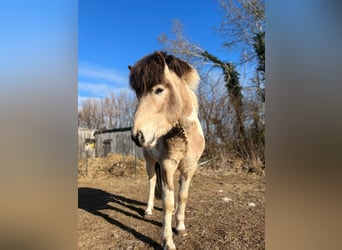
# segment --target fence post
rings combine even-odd
[[[134,156],[134,160],[135,158],[134,163],[135,167],[134,165],[135,169],[135,178],[136,180],[137,168],[136,153],[136,148],[134,144],[133,143],[132,141],[131,144],[132,146],[133,144]]]
[[[88,177],[88,160],[89,156],[88,158],[88,152],[86,152],[86,172],[85,170],[86,174],[86,177]]]

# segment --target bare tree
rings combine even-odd
[[[124,91],[120,91],[116,98],[113,104],[114,104],[115,123],[115,127],[119,128],[120,127],[128,127],[132,126],[133,117],[135,108],[135,98],[131,95]]]
[[[79,127],[84,127],[94,129],[104,129],[128,127],[132,126],[132,121],[136,103],[135,98],[131,95],[124,91],[118,93],[110,92],[105,98],[101,99],[95,99],[89,98],[84,100],[78,113],[78,121]]]
[[[231,104],[234,109],[236,115],[235,124],[238,132],[238,136],[242,141],[244,137],[244,123],[242,103],[243,96],[242,91],[239,80],[239,74],[232,63],[223,61],[207,51],[203,49],[199,46],[187,40],[183,34],[183,28],[180,22],[176,20],[174,22],[172,31],[174,32],[175,40],[169,39],[164,33],[159,37],[159,41],[163,44],[166,50],[179,56],[188,61],[198,68],[203,72],[207,72],[212,70],[214,68],[219,68],[224,76],[223,78],[229,94],[229,99]]]
[[[265,123],[264,119],[265,83],[265,5],[263,0],[218,0],[222,8],[222,21],[220,27],[216,29],[223,40],[222,46],[230,53],[238,52],[241,58],[237,65],[229,61],[223,60],[212,54],[200,46],[187,39],[183,32],[182,24],[176,20],[173,24],[171,38],[164,34],[159,35],[159,42],[164,45],[165,50],[193,64],[201,74],[201,82],[198,90],[199,100],[199,113],[201,122],[203,126],[207,142],[206,154],[212,157],[223,149],[225,153],[220,155],[227,156],[227,151],[231,155],[243,158],[248,161],[260,162],[264,163],[264,147]],[[247,79],[243,87],[240,83],[240,73],[237,68],[254,70],[255,77]],[[242,76],[250,75],[251,72],[243,72]],[[226,86],[226,91],[222,91],[222,86]]]
[[[254,48],[255,38],[257,34],[261,34],[265,32],[265,0],[218,0],[221,7],[222,19],[220,26],[217,29],[218,34],[223,38],[223,46],[229,51],[235,51],[241,54],[241,63],[253,60],[256,56]]]
[[[98,123],[99,118],[97,113],[99,106],[97,100],[89,98],[82,102],[82,107],[80,111],[78,116],[79,118],[79,123],[82,127],[91,128],[96,128],[99,122]]]

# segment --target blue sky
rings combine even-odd
[[[221,21],[220,6],[216,0],[175,0],[171,1],[143,0],[80,0],[78,4],[78,61],[79,65],[78,88],[79,103],[86,97],[100,98],[105,96],[111,91],[128,90],[128,72],[127,65],[134,64],[137,60],[146,55],[162,48],[157,39],[160,34],[165,33],[170,36],[173,20],[177,19],[183,24],[185,35],[192,41],[209,51],[224,58],[219,35],[215,33],[214,28],[219,26]]]

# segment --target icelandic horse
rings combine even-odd
[[[163,212],[163,239],[164,249],[176,249],[172,237],[172,215],[174,207],[174,174],[177,169],[180,171],[178,200],[175,214],[177,235],[183,236],[187,234],[184,223],[185,209],[191,179],[197,167],[198,160],[203,152],[205,144],[202,128],[197,115],[198,103],[194,91],[197,87],[200,79],[197,72],[190,64],[164,52],[157,51],[136,62],[134,66],[128,66],[130,72],[129,81],[131,88],[135,91],[138,101],[137,107],[134,118],[134,123],[131,133],[131,138],[138,146],[143,147],[143,152],[146,163],[146,167],[149,180],[149,196],[147,208],[145,212],[146,217],[151,216],[154,202],[154,195],[158,199],[162,196]]]

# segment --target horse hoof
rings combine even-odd
[[[182,230],[178,230],[177,232],[177,236],[180,237],[185,237],[189,234],[188,233],[186,229]]]
[[[164,250],[176,250],[176,248],[164,247]]]
[[[164,244],[162,245],[164,245],[163,249],[166,250],[176,250],[176,248],[174,244],[175,243],[173,243],[169,245],[167,245],[164,239]]]
[[[144,218],[147,219],[151,219],[152,218],[152,214],[144,214]]]

